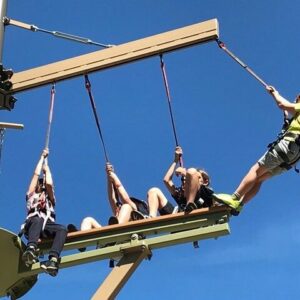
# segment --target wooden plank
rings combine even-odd
[[[219,36],[218,19],[212,19],[207,21],[188,26],[163,33],[123,44],[65,60],[35,68],[21,72],[15,73],[12,79],[13,86],[12,93],[23,91],[36,87],[78,76],[134,61],[182,48],[214,40]]]

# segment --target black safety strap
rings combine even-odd
[[[85,79],[85,85],[86,89],[87,89],[94,115],[99,135],[102,145],[106,162],[108,163],[109,161],[106,149],[103,135],[101,130],[99,118],[97,112],[96,106],[92,92],[91,86],[92,87],[88,77],[88,75],[84,75]]]
[[[176,129],[175,124],[174,116],[173,114],[171,102],[171,96],[168,82],[165,64],[163,60],[163,56],[164,55],[160,54],[160,64],[163,77],[164,84],[167,98],[169,110],[171,121],[173,132],[174,137],[176,146],[179,146]],[[180,166],[183,166],[183,160],[181,156],[179,162]]]

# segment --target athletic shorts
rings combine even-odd
[[[288,170],[284,167],[279,165],[285,162],[279,155],[275,149],[271,149],[273,150],[268,150],[258,161],[259,166],[264,166],[271,174],[273,176],[278,175]],[[278,145],[282,151],[288,158],[290,162],[296,161],[300,154],[300,150],[298,145],[295,142],[282,139],[278,144]]]
[[[161,215],[165,215],[172,214],[177,212],[178,208],[177,206],[175,207],[169,202],[167,202],[167,203],[163,208],[159,209],[160,216]]]

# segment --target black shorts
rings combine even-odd
[[[163,208],[159,209],[159,211],[160,215],[165,215],[172,214],[173,212],[175,207],[169,202],[167,202],[167,203]]]
[[[137,210],[143,214],[144,215],[149,215],[149,211],[148,206],[146,202],[133,197],[130,197],[131,200],[136,204],[137,208]]]
[[[207,207],[211,207],[213,203],[212,194],[213,194],[213,190],[210,188],[206,186],[202,185],[198,191],[195,198],[194,202],[197,206],[198,208]]]

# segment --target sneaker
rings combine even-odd
[[[38,258],[36,252],[37,252],[35,247],[33,246],[28,246],[22,256],[22,259],[26,266],[28,267],[37,262],[38,262]]]
[[[189,202],[186,206],[184,211],[187,213],[189,213],[198,208],[196,204],[192,202]]]
[[[231,214],[236,216],[239,214],[243,207],[241,200],[234,199],[232,195],[226,194],[213,194],[213,199],[218,202],[224,204],[228,206],[232,209],[231,212]]]
[[[58,274],[59,264],[58,259],[56,257],[52,257],[51,259],[41,264],[41,268],[48,274],[54,277]]]

